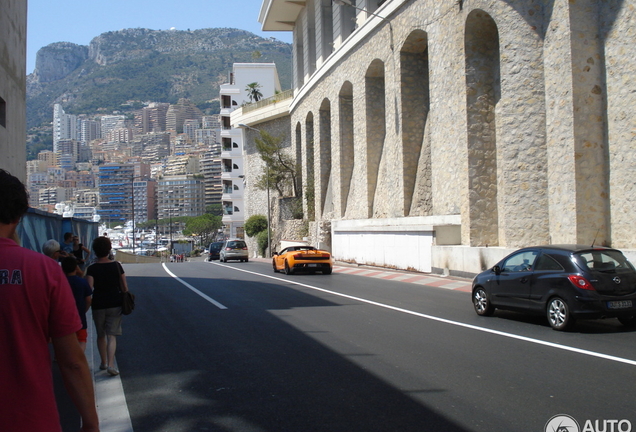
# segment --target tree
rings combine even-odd
[[[268,186],[276,189],[280,196],[285,196],[285,191],[291,189],[294,197],[299,196],[297,188],[297,178],[296,165],[293,158],[283,150],[283,137],[274,137],[265,131],[260,130],[260,138],[255,138],[255,146],[261,158],[265,163],[264,171],[262,175],[258,178],[255,186],[264,191]]]
[[[258,102],[263,96],[259,89],[262,87],[261,85],[256,82],[255,82],[248,84],[245,90],[246,90],[250,102]]]
[[[185,227],[183,230],[183,235],[196,235],[201,237],[201,242],[204,244],[209,243],[211,238],[214,238],[214,235],[218,229],[222,227],[222,219],[220,216],[216,216],[209,214],[204,214],[204,215],[188,218],[185,222]]]
[[[250,237],[254,237],[259,233],[266,230],[268,226],[268,222],[266,216],[260,215],[251,215],[245,223],[244,228],[245,226],[245,233]]]

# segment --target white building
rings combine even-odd
[[[53,127],[53,152],[58,153],[58,142],[65,140],[77,140],[78,136],[78,127],[77,116],[69,114],[66,114],[64,110],[60,104],[54,104]]]
[[[281,89],[275,63],[235,63],[230,78],[230,82],[220,86],[221,110],[221,139],[222,149],[221,158],[222,173],[221,178],[223,187],[222,204],[224,212],[223,221],[225,228],[225,234],[230,237],[243,237],[244,223],[244,197],[243,132],[239,129],[233,129],[231,125],[230,116],[233,111],[244,103],[251,102],[247,89],[249,84],[258,82],[258,88],[263,98],[271,96]]]

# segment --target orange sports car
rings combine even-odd
[[[319,250],[314,247],[305,245],[296,245],[294,246],[289,246],[278,252],[273,252],[272,264],[274,272],[283,271],[288,275],[300,271],[314,272],[319,271],[323,274],[332,274],[333,262],[330,252]]]

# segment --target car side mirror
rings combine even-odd
[[[492,269],[493,272],[497,275],[501,274],[502,271],[500,266],[499,265],[495,265]]]
[[[274,251],[273,253],[272,251],[272,256],[276,256],[279,255],[278,252]]]

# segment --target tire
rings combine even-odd
[[[330,267],[327,269],[322,270],[322,274],[325,275],[330,275],[332,272],[332,268]]]
[[[476,313],[481,316],[491,316],[494,312],[495,309],[492,305],[489,299],[487,294],[483,288],[479,287],[474,290],[472,297],[473,305]]]
[[[635,328],[636,326],[636,316],[633,316],[629,317],[619,317],[618,319],[621,324],[629,328]]]
[[[248,262],[249,262],[249,258],[247,258],[243,261]]]
[[[291,275],[293,274],[293,270],[290,268],[287,260],[285,260],[284,267],[284,271],[286,275]]]
[[[549,300],[546,310],[547,318],[550,325],[554,330],[561,331],[565,331],[571,329],[575,323],[575,319],[570,312],[569,307],[565,301],[559,297],[554,297]]]
[[[274,260],[272,260],[272,265],[274,273],[278,273],[278,269],[277,268]]]

